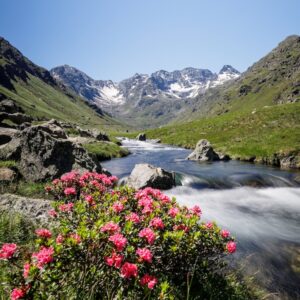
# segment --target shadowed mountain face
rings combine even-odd
[[[13,100],[19,104],[26,113],[36,118],[47,119],[54,118],[75,123],[79,123],[83,125],[91,125],[95,126],[108,125],[119,126],[118,122],[114,121],[108,116],[102,113],[101,109],[86,101],[77,96],[75,93],[61,83],[56,81],[46,69],[36,65],[27,58],[18,50],[2,37],[0,37],[0,101],[7,98]]]
[[[137,74],[118,83],[111,81],[95,80],[73,67],[65,65],[51,69],[52,76],[70,88],[75,92],[86,99],[114,115],[130,123],[146,127],[168,123],[175,116],[185,109],[185,104],[184,100],[191,99],[200,94],[205,93],[207,89],[221,85],[225,82],[238,77],[240,73],[229,65],[225,65],[218,74],[212,72],[206,69],[187,68],[170,72],[163,70],[158,71],[150,75],[142,74]]]

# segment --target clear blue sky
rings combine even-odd
[[[68,64],[77,67],[96,79],[112,79],[117,81],[128,77],[136,73],[150,73],[160,69],[173,70],[190,66],[218,71],[225,64],[230,64],[242,71],[268,52],[287,36],[293,34],[300,34],[300,0],[0,0],[0,35],[8,40],[34,62],[49,69],[57,65]]]

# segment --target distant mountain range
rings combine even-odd
[[[110,80],[95,80],[76,68],[67,65],[63,65],[50,70],[51,75],[60,83],[66,86],[89,102],[109,113],[114,117],[130,125],[144,128],[163,125],[169,122],[184,112],[188,106],[186,101],[206,92],[207,90],[221,85],[240,76],[240,73],[230,65],[225,65],[218,74],[212,72],[206,69],[187,68],[170,72],[163,70],[155,72],[150,75],[144,74],[136,74],[117,83]]]
[[[212,72],[206,69],[187,68],[170,72],[164,70],[160,70],[149,75],[143,74],[136,74],[129,78],[117,83],[110,80],[95,80],[76,68],[67,65],[63,65],[52,69],[49,73],[57,80],[70,88],[79,95],[92,102],[104,109],[109,109],[113,106],[119,106],[129,102],[133,102],[138,103],[143,100],[151,102],[151,99],[167,99],[172,100],[193,98],[200,94],[205,92],[209,88],[218,86],[229,80],[239,77],[240,73],[230,65],[225,65],[218,74]]]

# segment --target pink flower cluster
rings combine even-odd
[[[41,228],[43,229],[38,229],[35,231],[37,236],[44,238],[50,238],[52,237],[52,233],[47,229]]]
[[[140,281],[141,285],[147,285],[149,289],[153,289],[157,283],[158,282],[157,278],[148,274],[145,274],[141,279]]]
[[[136,250],[136,254],[140,257],[141,261],[145,261],[146,262],[151,263],[152,261],[153,256],[150,250],[146,248],[139,248]]]
[[[41,269],[45,266],[44,265],[51,263],[53,261],[54,249],[51,245],[50,247],[41,247],[40,251],[32,254],[32,257],[35,261],[36,259],[37,267]]]
[[[229,253],[234,253],[236,250],[236,243],[232,241],[228,242],[226,245],[226,249],[227,249]]]
[[[21,288],[14,288],[11,293],[11,300],[16,300],[21,299],[25,297],[27,293],[27,288],[25,287]]]
[[[109,241],[111,241],[115,246],[117,250],[118,251],[122,251],[125,247],[127,243],[127,239],[121,234],[119,233],[117,233],[109,237]]]
[[[147,242],[151,245],[153,244],[156,238],[156,234],[153,232],[151,228],[146,228],[142,229],[139,233],[139,237],[144,238],[148,241]]]
[[[164,224],[161,218],[159,217],[154,217],[150,222],[150,226],[151,226],[156,229],[164,229]]]
[[[62,212],[71,212],[73,209],[74,205],[75,204],[71,202],[69,203],[63,204],[58,207],[58,209]]]
[[[175,207],[173,207],[169,209],[168,214],[173,218],[174,218],[178,215],[180,211],[179,212],[179,208]]]
[[[123,211],[124,207],[124,205],[120,202],[119,201],[115,202],[112,206],[113,210],[117,213],[118,213],[122,211]]]
[[[115,266],[114,267],[119,269],[120,267],[121,269],[122,262],[124,257],[122,256],[124,255],[118,254],[114,252],[111,257],[106,257],[105,260],[107,264],[107,265],[111,266]]]
[[[72,195],[76,195],[76,189],[73,187],[68,187],[64,189],[64,194],[67,196]]]
[[[126,262],[125,262],[122,267],[121,270],[121,276],[128,279],[132,277],[137,277],[138,273],[138,269],[137,265],[132,263]]]
[[[133,213],[131,213],[125,217],[126,221],[130,221],[136,224],[138,224],[140,222],[140,218],[138,214],[131,212]]]
[[[17,245],[13,243],[6,243],[4,244],[3,244],[1,249],[0,250],[0,260],[3,259],[8,259],[12,258],[17,249]]]
[[[29,263],[25,263],[23,269],[23,276],[26,280],[28,278],[30,270],[30,264]]]
[[[120,226],[112,221],[111,221],[107,223],[101,227],[101,231],[103,232],[107,232],[112,233],[119,232],[120,230]]]

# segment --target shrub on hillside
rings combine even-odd
[[[51,231],[44,228],[36,230],[35,249],[31,252],[12,243],[2,245],[0,252],[0,263],[9,267],[10,263],[21,266],[21,272],[11,271],[7,284],[12,299],[163,299],[188,299],[196,295],[212,296],[209,291],[215,285],[214,281],[217,280],[218,289],[222,289],[220,269],[224,266],[223,256],[236,250],[236,245],[228,231],[220,229],[215,223],[200,223],[201,209],[197,206],[189,209],[178,205],[175,199],[171,199],[158,190],[150,188],[136,191],[125,186],[118,188],[114,187],[117,177],[93,173],[86,173],[82,175],[74,172],[63,175],[60,179],[56,179],[46,190],[54,195],[57,200],[50,214],[56,221],[57,227]]]

